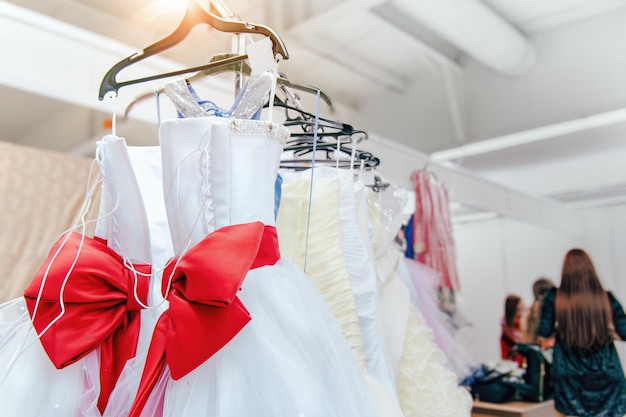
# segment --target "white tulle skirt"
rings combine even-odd
[[[100,390],[100,351],[96,349],[78,361],[62,369],[57,369],[50,360],[38,339],[34,329],[23,298],[18,298],[0,305],[0,416],[5,417],[78,417],[125,416],[130,408],[136,391],[153,327],[162,309],[141,311],[142,328],[138,342],[138,355],[130,361],[111,395],[105,412],[101,414],[97,407]]]
[[[145,407],[142,416],[158,415],[160,398],[164,397],[164,416],[171,417],[352,417],[372,417],[380,415],[357,364],[337,323],[316,286],[290,261],[283,258],[276,265],[257,268],[248,273],[239,296],[253,318],[234,339],[198,368],[179,380],[172,380],[166,368]]]
[[[23,298],[18,298],[0,305],[0,408],[2,417],[54,417],[67,416],[100,415],[96,407],[99,390],[99,353],[95,351],[64,369],[58,370],[47,356],[34,330]]]
[[[478,366],[478,362],[473,358],[467,348],[469,342],[463,339],[464,335],[462,331],[454,328],[450,318],[440,309],[437,294],[437,285],[439,278],[436,272],[427,266],[409,258],[403,258],[398,265],[398,275],[410,290],[412,303],[418,308],[424,319],[433,332],[433,340],[446,357],[448,366],[456,373],[458,382],[471,375],[472,369]]]

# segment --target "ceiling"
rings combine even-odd
[[[321,112],[398,145],[398,149],[431,156],[434,161],[450,161],[467,172],[521,193],[571,206],[623,204],[626,200],[626,57],[626,2],[620,0],[327,0],[223,0],[239,20],[269,26],[282,38],[290,55],[278,67],[291,81],[318,87],[332,98],[335,111],[323,106]],[[12,65],[0,70],[0,140],[74,154],[90,156],[95,142],[108,128],[108,108],[97,99],[97,83],[112,64],[170,34],[183,18],[184,6],[166,9],[167,1],[15,0],[0,3],[0,17],[7,21],[0,25],[0,50]],[[214,55],[232,50],[232,36],[199,24],[184,41],[161,55],[169,63],[178,63],[180,68],[204,64]],[[117,117],[117,130],[132,144],[155,144],[157,135],[155,115],[141,117],[139,110],[132,110],[128,120]],[[119,99],[128,101],[150,89],[144,85],[119,90]],[[383,160],[381,167],[405,181],[407,167],[395,174],[395,161]],[[59,40],[41,52],[30,51],[47,38]],[[302,101],[314,109],[314,96],[306,96]],[[70,48],[90,43],[91,47],[70,52]],[[90,80],[80,84],[87,72]]]

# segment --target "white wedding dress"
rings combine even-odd
[[[284,257],[275,264],[249,270],[237,295],[251,315],[251,321],[220,350],[195,369],[177,380],[173,379],[167,366],[158,380],[141,416],[161,415],[175,417],[246,417],[250,416],[285,417],[299,416],[308,417],[374,417],[379,415],[356,361],[352,355],[337,323],[317,288],[302,271]],[[227,226],[258,222],[268,226],[274,226],[274,188],[282,146],[289,133],[283,126],[268,122],[211,117],[164,121],[160,129],[160,141],[162,149],[165,201],[175,252],[184,259],[185,251],[207,236]]]
[[[123,139],[107,136],[98,145],[104,180],[102,201],[96,235],[129,262],[152,263],[150,308],[141,311],[141,327],[136,357],[129,360],[109,398],[103,416],[118,417],[127,416],[139,382],[154,323],[168,305],[161,295],[161,270],[172,255],[184,255],[186,249],[215,230],[231,224],[258,222],[271,226],[274,222],[274,185],[283,141],[288,133],[282,126],[266,122],[217,118],[164,121],[161,133],[163,147],[128,148]],[[281,259],[275,264],[253,269],[247,275],[238,295],[253,318],[235,337],[213,356],[182,378],[174,380],[165,369],[141,415],[246,417],[251,416],[379,416],[377,408],[337,323],[318,290],[304,274],[288,260]],[[63,369],[56,369],[37,340],[23,299],[17,299],[0,306],[0,362],[2,366],[0,392],[3,416],[101,416],[97,406],[100,363],[98,349]],[[165,183],[161,183],[161,164]]]
[[[95,349],[79,360],[61,369],[56,369],[39,341],[27,310],[24,298],[19,298],[0,305],[0,408],[4,417],[49,417],[82,416],[97,417],[101,415],[97,405],[100,388],[100,348]],[[108,136],[98,143],[97,159],[102,177],[101,198],[95,237],[104,241],[106,245],[131,264],[152,264],[153,272],[170,257],[172,253],[162,195],[159,149],[154,147],[129,149],[134,157],[129,157],[124,140],[113,136]],[[124,377],[124,383],[116,385],[111,394],[104,415],[125,415],[130,407],[139,378]],[[137,345],[137,356],[129,361],[140,367],[151,336],[151,331],[156,319],[165,306],[142,310],[140,318],[141,328]],[[153,305],[158,297],[159,279],[153,276],[148,299],[142,301]],[[79,224],[75,231],[83,233]]]

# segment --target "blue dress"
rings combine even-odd
[[[589,351],[570,346],[560,340],[557,330],[553,356],[552,376],[555,392],[555,408],[560,412],[566,415],[585,417],[623,417],[626,413],[626,382],[617,352],[613,343],[596,350]],[[556,289],[552,289],[546,296],[543,302],[538,334],[543,337],[548,337],[554,333],[555,325],[555,309]],[[615,329],[620,338],[626,339],[626,316],[619,301],[608,291]]]

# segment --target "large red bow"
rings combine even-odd
[[[171,288],[168,293],[169,307],[159,319],[153,335],[137,395],[128,417],[138,417],[167,362],[173,379],[180,379],[207,360],[233,338],[251,320],[250,315],[236,295],[248,271],[253,268],[276,263],[280,257],[276,229],[258,222],[224,227],[210,234],[180,257],[171,260],[163,276],[166,291],[168,279],[171,275]]]
[[[136,274],[124,265],[123,259],[103,242],[74,233],[69,233],[54,244],[46,260],[24,293],[25,300],[35,329],[40,336],[41,344],[56,368],[60,369],[77,361],[100,346],[100,392],[98,407],[102,413],[105,408],[110,394],[127,360],[135,356],[140,326],[140,305],[135,298],[135,290],[139,301],[145,305],[147,301],[150,269],[150,265],[135,265]],[[61,316],[61,299],[65,310]]]

